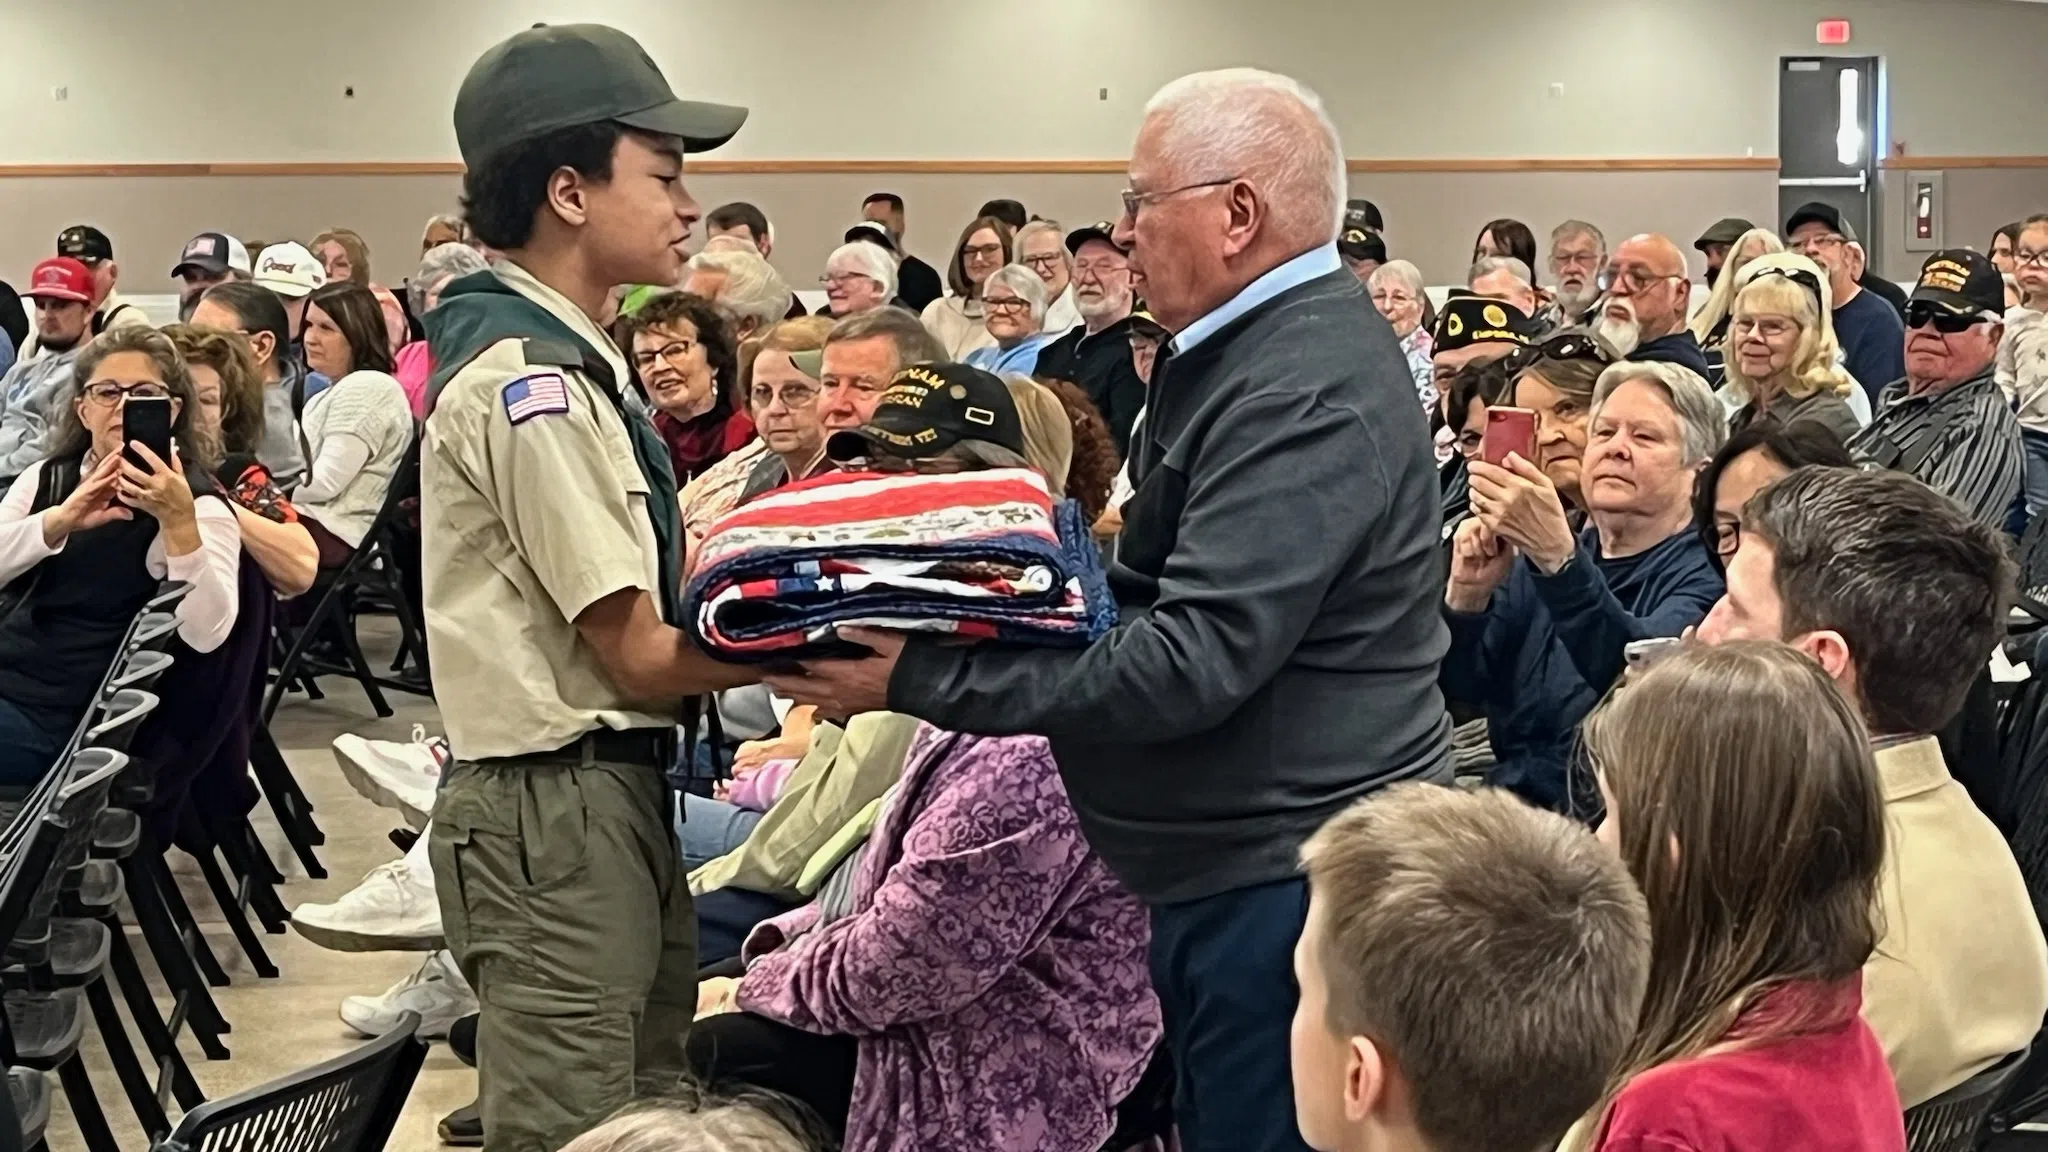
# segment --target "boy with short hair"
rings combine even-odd
[[[1507,792],[1406,784],[1384,790],[1332,818],[1302,849],[1312,900],[1294,960],[1301,991],[1291,1039],[1296,1114],[1304,1140],[1320,1152],[1531,1152],[1550,1149],[1597,1101],[1636,1024],[1648,974],[1650,941],[1645,903],[1618,857],[1565,817],[1528,807]]]

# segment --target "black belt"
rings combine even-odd
[[[674,727],[642,728],[622,731],[605,728],[595,730],[556,750],[494,759],[490,763],[507,764],[589,765],[601,762],[651,766],[665,772],[672,766],[676,752],[676,737]]]

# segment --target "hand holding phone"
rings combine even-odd
[[[1486,424],[1481,452],[1481,460],[1492,465],[1505,468],[1508,455],[1512,453],[1534,463],[1535,414],[1532,410],[1507,406],[1494,406],[1486,409]]]

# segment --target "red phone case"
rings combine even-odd
[[[1481,458],[1487,463],[1504,467],[1506,458],[1511,452],[1527,460],[1533,460],[1535,433],[1535,413],[1531,410],[1506,406],[1487,408],[1487,424],[1483,441]]]

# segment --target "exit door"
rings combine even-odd
[[[1862,242],[1872,268],[1879,266],[1878,229],[1874,228],[1877,160],[1885,145],[1880,137],[1877,58],[1867,57],[1790,57],[1781,59],[1779,149],[1780,162],[1778,227],[1802,204],[1817,201],[1835,206]]]

